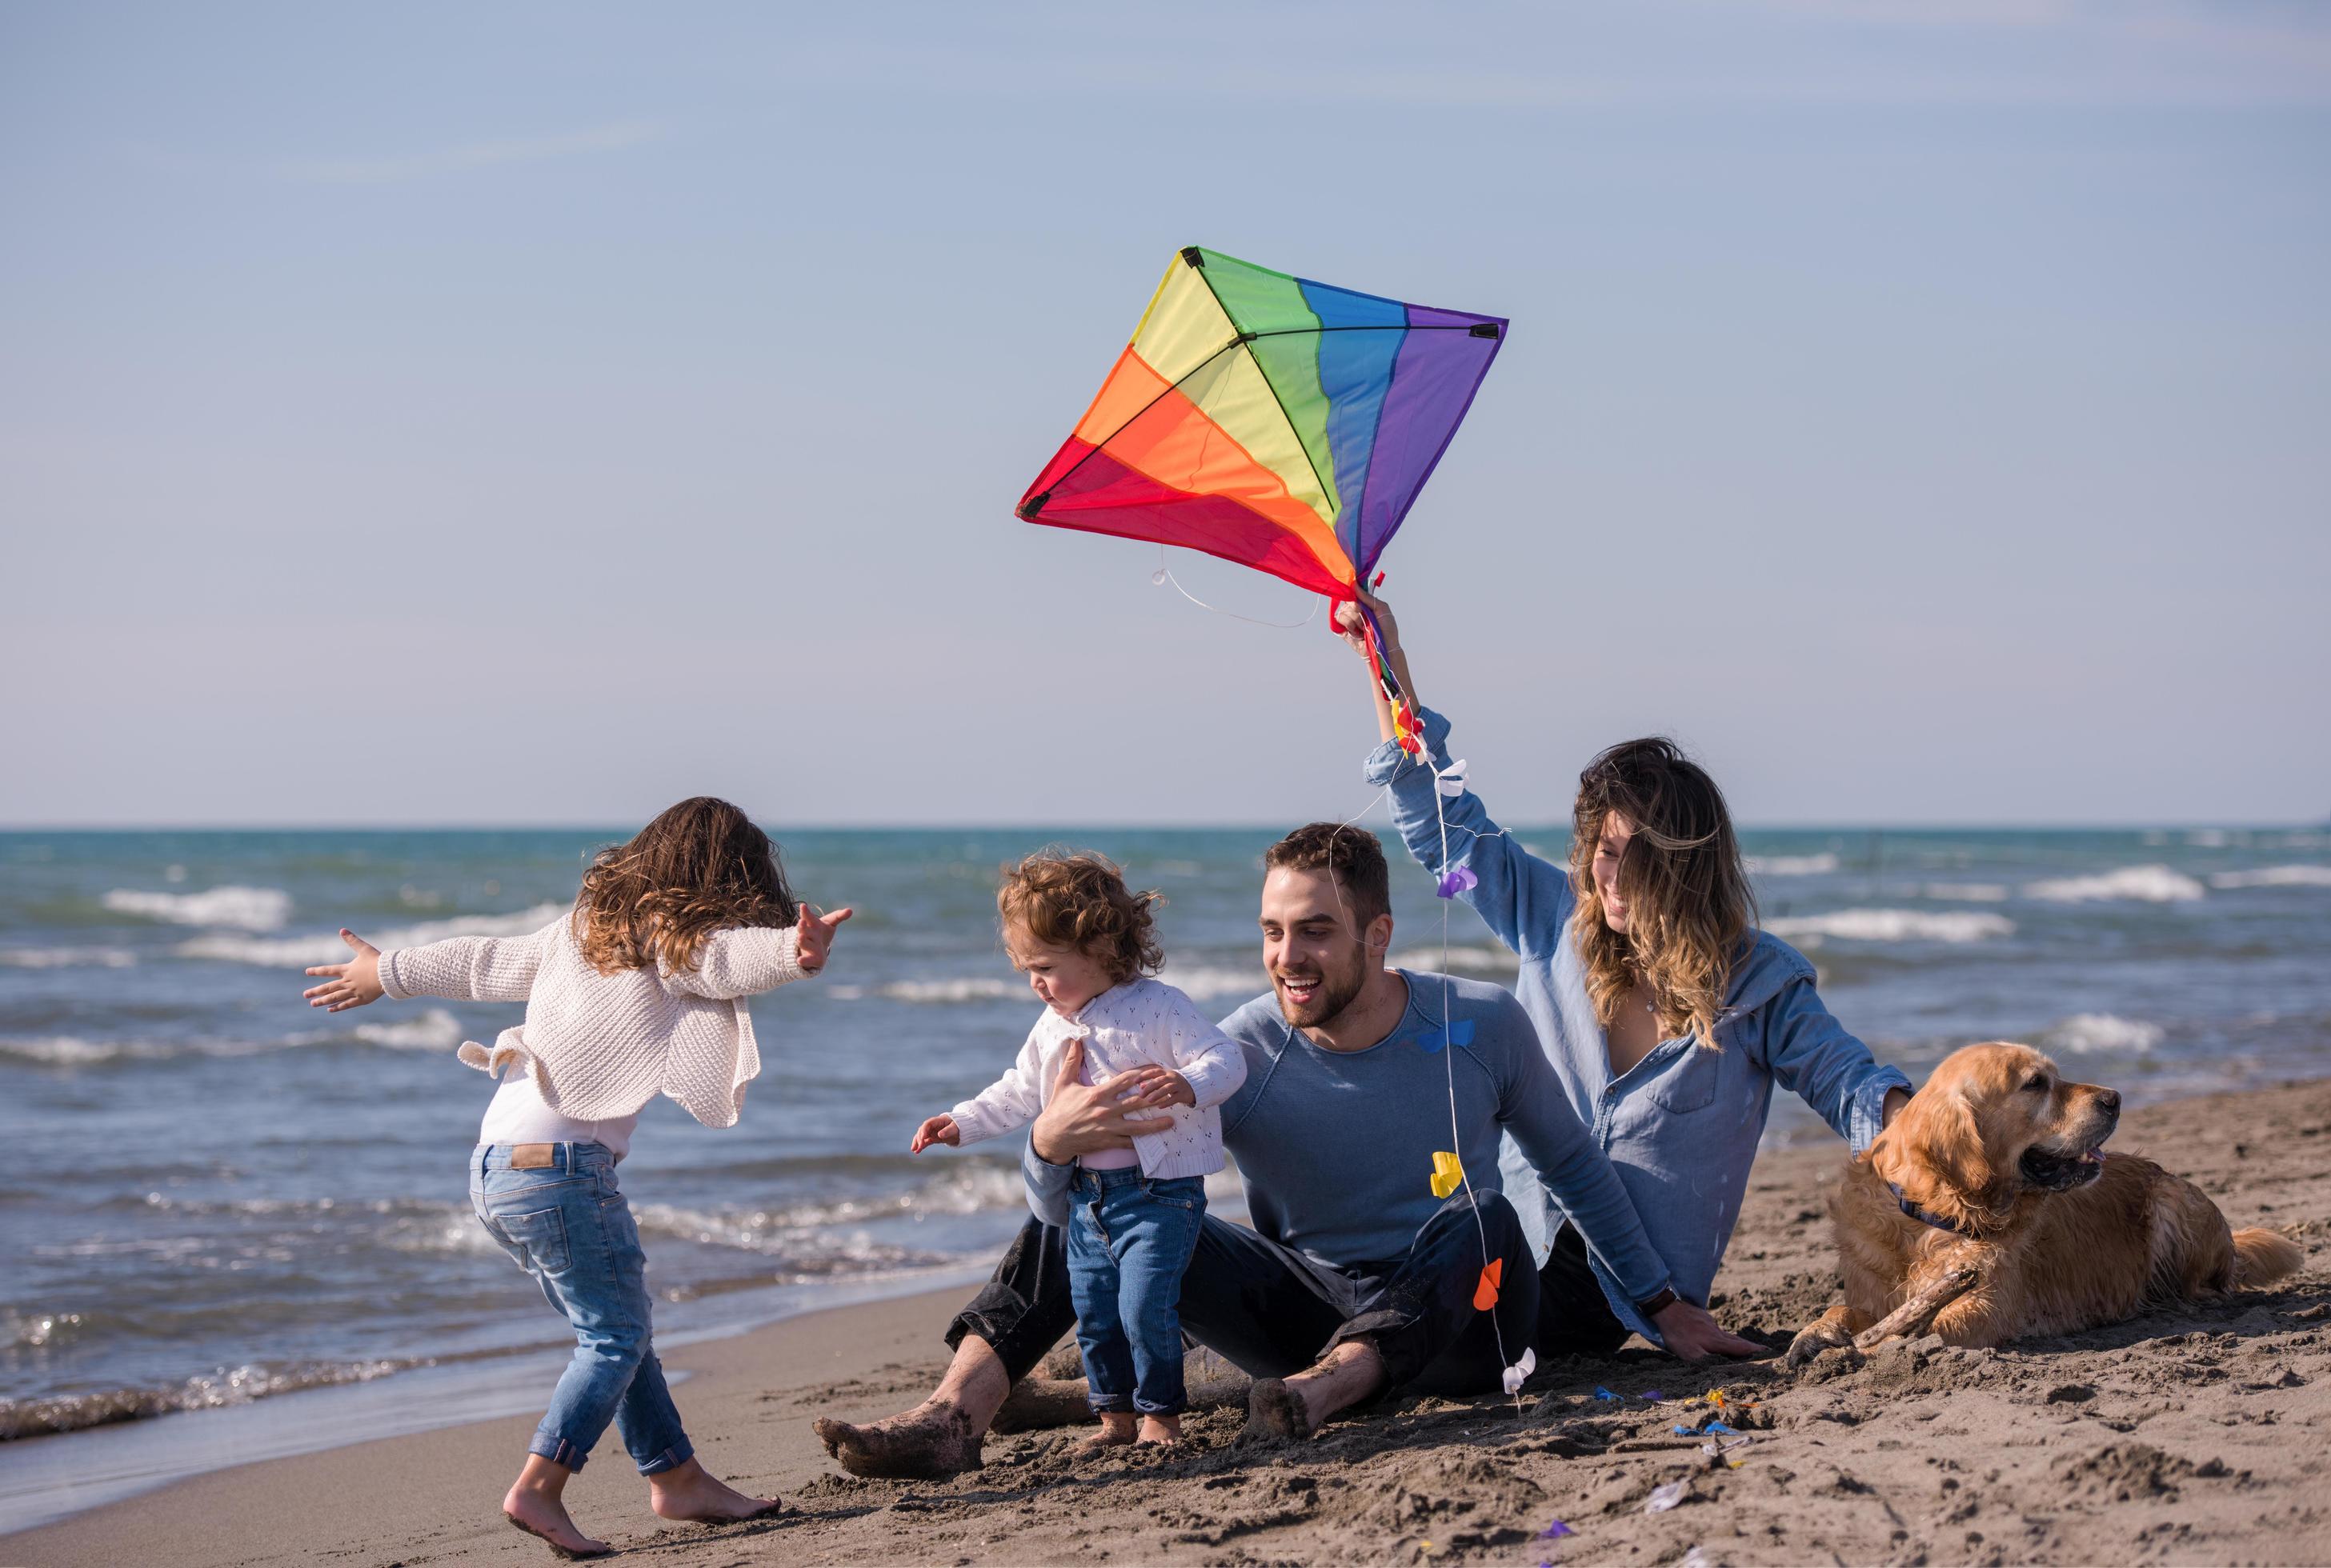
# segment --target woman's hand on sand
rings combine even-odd
[[[1084,1045],[1081,1040],[1070,1041],[1048,1100],[1031,1128],[1032,1145],[1039,1158],[1054,1164],[1067,1164],[1083,1154],[1131,1147],[1133,1135],[1164,1130],[1164,1118],[1141,1113],[1166,1102],[1146,1091],[1120,1102],[1123,1086],[1115,1080],[1089,1086],[1080,1081],[1084,1060]]]
[[[910,1144],[910,1154],[918,1154],[936,1144],[943,1144],[952,1147],[960,1146],[961,1136],[959,1127],[950,1115],[944,1114],[925,1119],[914,1135]]]
[[[805,974],[816,974],[823,969],[830,954],[834,934],[839,926],[852,917],[852,908],[844,908],[829,916],[820,916],[813,906],[802,905],[797,927],[797,961]]]
[[[1713,1355],[1757,1356],[1766,1354],[1766,1347],[1723,1329],[1706,1310],[1679,1298],[1660,1310],[1653,1318],[1668,1352],[1688,1361],[1703,1361]]]
[[[1108,1087],[1119,1092],[1121,1104],[1157,1107],[1176,1105],[1195,1107],[1195,1091],[1182,1073],[1153,1062],[1109,1079]]]
[[[328,976],[326,984],[309,988],[302,993],[312,1007],[320,1007],[333,1012],[370,1003],[385,995],[378,979],[379,950],[344,927],[338,933],[357,955],[347,964],[310,967],[304,972],[309,976]]]

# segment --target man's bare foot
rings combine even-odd
[[[1300,1394],[1290,1390],[1287,1383],[1279,1379],[1256,1379],[1251,1386],[1247,1419],[1242,1436],[1281,1440],[1302,1440],[1312,1434],[1308,1413]]]
[[[672,1469],[649,1477],[652,1511],[666,1520],[708,1524],[726,1524],[763,1516],[780,1511],[782,1505],[775,1498],[750,1496],[732,1488],[706,1471],[693,1457]]]
[[[1286,1380],[1267,1379],[1255,1381],[1249,1397],[1248,1435],[1300,1440],[1317,1431],[1336,1413],[1377,1392],[1385,1379],[1382,1356],[1371,1340],[1357,1338],[1336,1343],[1312,1368]]]
[[[1137,1437],[1136,1422],[1132,1412],[1099,1412],[1100,1428],[1085,1440],[1082,1446],[1088,1449],[1101,1449],[1133,1445]]]
[[[607,1544],[585,1535],[576,1527],[562,1504],[563,1486],[572,1472],[538,1456],[529,1456],[526,1468],[506,1495],[503,1505],[504,1517],[515,1527],[545,1542],[555,1554],[565,1560],[580,1560],[610,1554],[614,1549]]]
[[[1144,1445],[1174,1446],[1178,1443],[1181,1432],[1180,1416],[1176,1415],[1143,1415],[1139,1427],[1139,1442]]]
[[[952,1405],[931,1402],[912,1411],[862,1426],[822,1417],[813,1426],[830,1455],[849,1473],[864,1477],[916,1479],[940,1478],[981,1465],[981,1441],[967,1415]]]

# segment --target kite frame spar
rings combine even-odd
[[[1014,509],[1024,521],[1177,545],[1273,574],[1337,603],[1356,599],[1461,423],[1508,330],[1506,318],[1424,307],[1311,281],[1192,245],[1171,263],[1132,338],[1079,424]],[[1404,748],[1417,750],[1415,720],[1382,655],[1383,637],[1367,617],[1376,679],[1395,708]],[[1329,356],[1325,340],[1346,333],[1396,334],[1394,347]],[[1411,345],[1408,334],[1456,334],[1488,344],[1478,356]],[[1317,356],[1274,355],[1257,345],[1297,336],[1323,340]],[[1066,499],[1059,493],[1089,462],[1106,454],[1112,472]],[[1177,395],[1185,406],[1150,417]]]

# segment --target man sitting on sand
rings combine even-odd
[[[1252,1230],[1207,1216],[1182,1289],[1181,1321],[1190,1335],[1253,1377],[1248,1430],[1268,1436],[1306,1437],[1336,1411],[1399,1387],[1449,1393],[1492,1392],[1527,1346],[1550,1353],[1605,1342],[1614,1316],[1580,1249],[1556,1249],[1541,1272],[1537,1247],[1499,1188],[1498,1145],[1508,1134],[1575,1228],[1670,1350],[1687,1357],[1759,1352],[1675,1294],[1616,1174],[1570,1106],[1518,1002],[1497,985],[1384,967],[1393,930],[1386,863],[1375,835],[1348,826],[1314,822],[1269,850],[1260,917],[1272,993],[1243,1006],[1222,1025],[1246,1054],[1246,1083],[1223,1107],[1223,1140],[1243,1179]],[[987,1285],[947,1329],[954,1359],[935,1393],[918,1408],[866,1426],[820,1419],[816,1432],[845,1468],[861,1475],[929,1478],[976,1466],[987,1428],[1011,1390],[1074,1324],[1062,1232],[1031,1219]],[[1127,1117],[1107,1087],[1080,1084],[1081,1053],[1072,1047],[1048,1105],[1032,1126],[1027,1171],[1039,1189],[1064,1181],[1079,1155],[1128,1146],[1147,1124]],[[1443,1200],[1432,1191],[1435,1153],[1452,1148],[1471,1183]],[[1490,1311],[1475,1309],[1486,1260],[1502,1281]]]

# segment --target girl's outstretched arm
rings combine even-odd
[[[567,919],[563,916],[537,931],[522,937],[463,936],[376,954],[377,979],[381,993],[396,1001],[421,994],[463,1001],[528,1001],[538,969]],[[359,940],[344,932],[353,946]]]
[[[719,1001],[756,994],[820,972],[830,955],[834,931],[854,913],[847,908],[823,917],[805,904],[794,928],[734,927],[715,933],[704,941],[693,970],[666,973],[666,984],[673,991]]]

